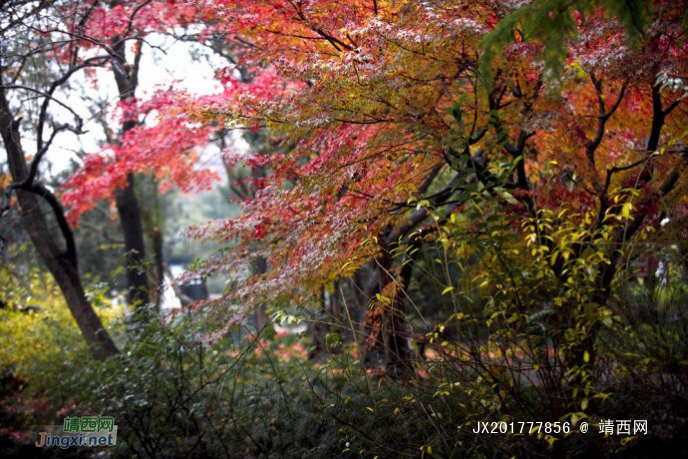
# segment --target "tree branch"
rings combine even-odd
[[[64,209],[57,197],[42,184],[20,183],[22,184],[15,184],[14,188],[30,192],[43,198],[50,206],[56,219],[58,225],[65,240],[66,248],[64,254],[74,265],[78,269],[77,261],[78,262],[75,240],[73,232],[66,219]]]
[[[593,139],[586,140],[585,145],[586,155],[591,165],[595,167],[595,153],[602,141],[604,136],[606,123],[618,108],[624,96],[626,88],[625,83],[622,87],[616,101],[610,110],[606,112],[606,109],[602,87],[603,85],[602,81],[597,79],[594,73],[590,73],[590,78],[595,89],[598,101],[599,111],[597,127],[597,130]]]
[[[69,80],[69,78],[82,69],[89,67],[98,67],[103,65],[103,59],[107,60],[109,58],[102,56],[95,56],[97,57],[90,58],[78,65],[70,68],[64,75],[53,82],[45,93],[44,100],[41,106],[37,126],[37,153],[43,151],[43,133],[44,127],[47,117],[47,112],[50,102],[54,100],[53,95],[58,88]],[[75,116],[78,124],[82,123],[81,119],[71,108],[70,110]]]

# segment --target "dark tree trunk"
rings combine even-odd
[[[148,287],[147,275],[146,254],[140,208],[134,189],[134,176],[130,173],[127,179],[127,187],[116,191],[115,196],[116,206],[119,214],[125,241],[128,289],[127,299],[130,306],[136,309],[149,303],[150,299]]]
[[[261,304],[255,311],[255,318],[256,332],[259,333],[265,328],[268,322],[268,319],[265,305]],[[261,255],[252,260],[251,265],[252,275],[261,275],[266,273],[268,268],[267,259]],[[255,179],[262,179],[266,177],[267,173],[264,166],[260,165],[253,168],[251,176]],[[260,137],[258,133],[250,132],[244,136],[252,145],[258,144]],[[256,186],[251,186],[249,190],[251,199],[254,199],[257,191]]]
[[[155,308],[156,313],[160,313],[162,305],[165,285],[165,262],[163,254],[163,235],[161,230],[156,226],[154,226],[151,231],[155,264],[155,268],[153,271],[153,285],[158,286],[151,291],[151,295]]]
[[[255,318],[256,334],[260,333],[266,326],[268,322],[268,319],[265,305],[261,304],[255,311]],[[267,272],[267,261],[265,257],[259,256],[251,262],[251,266],[252,274],[257,275],[263,274]]]
[[[150,297],[147,274],[146,253],[142,219],[139,201],[135,192],[135,177],[131,172],[127,178],[127,185],[115,193],[115,199],[125,240],[126,262],[127,260],[128,304],[135,309],[150,304]],[[115,55],[112,61],[113,74],[118,88],[120,101],[124,101],[134,98],[138,83],[138,72],[141,53],[140,46],[132,64],[127,63],[126,56],[125,41],[120,37],[113,37],[111,44]],[[121,137],[137,125],[137,120],[131,119],[123,122],[120,133]],[[113,1],[112,7],[121,2]]]
[[[326,296],[326,291],[325,287],[321,287],[321,292],[320,307],[316,312],[314,317],[308,322],[308,335],[311,337],[312,343],[308,356],[311,361],[318,362],[322,361],[326,355],[328,350],[327,341],[327,337],[330,327],[327,311],[328,307],[328,300]]]
[[[372,309],[366,307],[364,320],[361,326],[362,334],[361,339],[365,340],[364,361],[369,368],[384,367],[387,374],[393,377],[405,378],[415,373],[415,364],[419,358],[412,347],[410,340],[413,334],[404,309],[404,297],[412,272],[413,264],[409,258],[423,242],[418,236],[412,238],[408,235],[430,215],[426,208],[418,208],[396,225],[387,230],[381,240],[380,256],[368,263],[366,274],[369,280],[364,291],[364,300],[373,305]],[[406,239],[407,249],[401,259],[400,267],[395,275],[392,253],[400,248],[402,239]],[[441,200],[449,199],[454,192],[453,179],[444,191],[436,194],[430,202],[434,205],[441,204]],[[439,173],[443,166],[439,165],[432,170],[419,189],[422,194],[427,190]],[[382,299],[377,296],[392,293],[390,298]],[[454,204],[446,209],[446,215],[450,214]]]
[[[352,342],[354,338],[354,332],[347,318],[344,314],[342,292],[341,288],[342,280],[335,280],[332,284],[332,292],[330,292],[324,287],[321,288],[321,302],[320,307],[309,324],[309,333],[313,344],[309,356],[310,360],[320,361],[329,353],[337,353],[341,352],[341,343]],[[329,339],[328,335],[332,336],[333,333],[337,333],[338,339],[333,341]]]
[[[370,302],[375,302],[373,309],[366,310],[366,318],[364,322],[365,331],[362,336],[366,341],[364,361],[368,368],[384,368],[387,374],[395,378],[404,378],[413,374],[416,357],[409,340],[411,331],[405,314],[402,289],[394,288],[395,294],[386,301],[377,299],[377,294],[382,295],[389,286],[396,282],[404,282],[401,278],[392,277],[392,258],[388,250],[384,250],[382,256],[372,262],[370,282],[366,290],[366,296]]]

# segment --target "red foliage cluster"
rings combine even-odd
[[[195,123],[187,114],[180,114],[159,116],[153,125],[141,124],[128,131],[114,143],[103,147],[100,151],[86,156],[80,169],[63,185],[62,196],[63,203],[69,207],[69,219],[76,224],[80,215],[94,207],[97,201],[111,198],[113,191],[126,185],[128,173],[139,173],[151,175],[160,181],[160,191],[166,191],[173,184],[185,191],[209,188],[218,177],[213,171],[198,167],[200,152],[208,142],[213,130],[211,125]],[[123,120],[137,119],[156,112],[162,112],[177,104],[183,95],[172,90],[159,93],[143,104],[132,98],[120,103],[118,108]]]

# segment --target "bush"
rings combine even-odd
[[[67,378],[87,365],[91,359],[91,355],[81,334],[68,308],[56,287],[50,275],[35,268],[18,273],[14,266],[6,265],[0,268],[0,296],[3,306],[0,311],[0,407],[0,455],[26,454],[39,455],[35,447],[36,433],[31,426],[59,424],[63,421],[59,412],[73,395],[65,385]],[[117,326],[123,312],[119,309],[110,307],[103,286],[95,286],[89,289],[92,301],[105,326]]]
[[[140,332],[138,342],[126,345],[121,355],[102,363],[93,362],[73,378],[71,384],[73,392],[84,395],[74,415],[94,414],[113,416],[118,427],[118,454],[146,457],[220,457],[232,455],[282,457],[311,446],[312,429],[299,420],[308,417],[308,405],[300,406],[301,386],[308,370],[287,357],[293,351],[305,352],[296,342],[283,340],[268,342],[264,338],[232,343],[227,339],[211,346],[200,339],[201,333],[189,322],[182,320],[173,325],[152,324]],[[279,360],[275,354],[283,354]]]
[[[476,444],[475,438],[457,435],[467,413],[461,406],[471,407],[464,392],[450,389],[445,396],[439,396],[437,379],[417,380],[401,385],[381,374],[365,371],[352,348],[346,349],[322,365],[313,365],[306,360],[306,351],[299,336],[289,335],[268,339],[264,336],[232,342],[228,339],[212,345],[202,342],[188,322],[169,327],[153,325],[144,332],[139,343],[127,346],[122,354],[103,363],[93,362],[70,381],[73,392],[81,395],[81,402],[71,416],[90,415],[113,416],[118,427],[117,455],[144,457],[223,457],[238,455],[242,457],[309,458],[332,457],[410,457],[433,452],[449,456],[463,444]]]
[[[90,353],[82,336],[67,306],[49,274],[34,269],[20,283],[11,275],[12,265],[0,269],[0,298],[7,304],[7,308],[0,308],[0,335],[3,341],[0,351],[0,368],[11,371],[17,377],[27,381],[32,388],[46,390],[59,387],[64,376],[76,371],[90,359]],[[123,311],[110,306],[102,286],[90,288],[91,299],[106,327],[115,325],[121,318]]]

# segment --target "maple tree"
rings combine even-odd
[[[137,139],[140,112],[145,113],[155,108],[155,98],[138,112],[136,94],[139,83],[139,70],[145,36],[152,32],[164,32],[179,24],[188,24],[199,11],[187,3],[163,2],[147,2],[135,3],[112,1],[87,4],[75,4],[69,13],[78,17],[83,31],[76,34],[76,38],[86,38],[78,43],[78,48],[65,51],[68,59],[78,60],[79,47],[84,55],[92,49],[105,49],[110,56],[111,70],[115,80],[119,96],[121,112],[119,135],[110,140],[110,160],[104,160],[103,152],[89,157],[85,166],[86,174],[99,174],[100,180],[86,184],[83,177],[77,177],[65,186],[76,188],[85,195],[78,198],[67,197],[66,203],[82,202],[86,199],[104,197],[112,192],[120,218],[128,260],[127,273],[129,285],[128,299],[131,305],[146,305],[150,300],[146,270],[141,268],[146,265],[146,251],[140,205],[135,193],[135,174],[140,170],[156,171],[156,178],[169,177],[187,187],[194,174],[188,162],[184,164],[184,159],[170,161],[170,155],[192,148],[191,140],[200,141],[198,134],[187,139],[186,143],[175,144],[180,138],[172,135],[176,131],[180,136],[183,132],[183,121],[161,123],[156,130],[145,130],[141,139]],[[73,28],[77,21],[72,17],[66,24],[68,28]],[[110,171],[105,171],[105,166],[114,164]],[[162,94],[157,100],[166,97]],[[78,213],[79,206],[74,206]]]
[[[622,247],[667,216],[670,226],[682,222],[685,196],[683,135],[685,52],[682,6],[657,2],[650,17],[632,13],[617,21],[618,5],[587,4],[558,10],[544,1],[525,6],[500,2],[379,2],[257,1],[223,5],[223,30],[250,43],[240,62],[259,74],[251,85],[242,83],[229,68],[220,74],[231,97],[214,101],[186,101],[186,110],[213,120],[271,132],[280,142],[282,152],[269,156],[238,156],[237,161],[270,166],[273,175],[257,181],[258,199],[244,203],[244,215],[236,220],[210,223],[190,230],[193,237],[241,241],[231,255],[207,261],[200,273],[234,272],[255,256],[267,257],[271,269],[244,282],[226,297],[248,307],[267,298],[275,304],[308,302],[323,284],[358,274],[365,302],[372,301],[366,320],[371,343],[392,345],[390,368],[410,359],[403,308],[404,288],[414,248],[428,240],[444,240],[448,248],[460,242],[439,230],[451,216],[465,214],[471,193],[487,194],[496,206],[526,222],[544,210],[567,211],[590,233],[614,227],[603,259],[593,268],[591,302],[603,310],[622,262]],[[567,264],[597,242],[596,237],[582,236],[570,251],[550,257],[550,268],[559,282],[567,282]],[[566,25],[557,49],[545,46],[542,29],[556,30],[562,20]],[[551,60],[558,55],[563,64],[557,81],[542,62],[543,54]],[[536,225],[534,244],[553,250],[552,236]],[[643,41],[629,40],[629,18],[640,17]],[[588,341],[572,352],[579,360],[593,352]],[[485,45],[492,51],[488,59],[480,59]],[[254,240],[266,242],[256,250]]]

